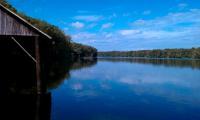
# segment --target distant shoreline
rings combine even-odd
[[[199,62],[200,59],[186,58],[156,58],[142,57],[121,57],[117,56],[113,57],[104,57],[98,56],[97,59],[147,59],[160,60],[198,60]]]
[[[131,51],[112,51],[102,52],[98,52],[98,57],[110,57],[127,58],[137,58],[159,59],[174,59],[191,60],[200,60],[200,46],[199,48],[183,49],[184,48],[176,49],[159,49],[149,50]]]

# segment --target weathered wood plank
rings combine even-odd
[[[41,73],[40,66],[40,54],[39,45],[39,41],[38,37],[35,37],[35,50],[36,62],[37,60],[36,65],[36,73],[37,87],[37,91],[39,95],[41,92],[41,84],[40,71]]]
[[[39,35],[25,25],[21,23],[20,22],[20,21],[16,19],[6,12],[2,10],[4,9],[0,9],[0,35],[15,35],[30,36],[37,36]]]

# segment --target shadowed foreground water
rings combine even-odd
[[[200,61],[182,60],[135,59],[124,59],[108,58],[110,59],[101,58],[96,65],[91,66],[87,68],[78,69],[70,71],[70,77],[56,88],[51,90],[52,97],[51,120],[127,120],[200,120],[200,93],[199,95],[200,87]]]

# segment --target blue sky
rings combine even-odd
[[[96,47],[99,51],[122,50],[132,50],[153,49],[176,48],[183,48],[200,47],[200,0],[55,0],[7,0],[20,11],[30,16],[44,20],[59,27],[67,34],[72,36],[73,41],[89,45]]]

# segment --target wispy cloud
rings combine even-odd
[[[186,12],[182,12],[170,13],[165,16],[156,18],[155,19],[145,20],[141,20],[143,19],[133,21],[128,29],[119,29],[112,32],[104,32],[102,31],[98,33],[94,34],[89,32],[85,33],[79,33],[73,36],[74,39],[83,43],[95,46],[96,47],[100,50],[136,50],[141,49],[141,46],[143,49],[164,48],[173,48],[192,47],[196,47],[200,46],[200,13],[200,9],[191,9]],[[104,25],[104,28],[110,27],[110,24],[106,24],[101,26],[103,27]]]
[[[134,21],[132,24],[133,27],[138,28],[143,28],[148,29],[146,28],[153,29],[161,29],[165,28],[174,27],[172,26],[176,27],[181,24],[184,26],[183,24],[187,25],[191,24],[195,25],[193,24],[199,24],[200,22],[200,9],[192,9],[187,12],[184,12],[170,13],[166,16],[162,17],[160,17],[150,20],[142,20],[142,19]]]
[[[71,23],[71,26],[77,29],[80,29],[84,27],[85,25],[86,24],[76,21],[78,22],[75,22]]]
[[[126,36],[138,34],[142,32],[139,30],[128,29],[126,30],[119,30],[119,34],[124,35],[122,36]]]
[[[76,91],[81,90],[83,89],[83,85],[80,83],[76,83],[72,85],[71,88]]]
[[[79,15],[81,16],[76,16],[72,19],[79,20],[89,22],[95,22],[100,20],[103,19],[103,16],[97,15]]]
[[[196,39],[200,39],[200,35],[198,35],[200,24],[200,10],[198,9],[195,10],[193,9],[187,12],[169,13],[168,15],[150,20],[137,20],[132,23],[132,29],[122,30],[119,31],[120,34],[129,39],[142,39],[148,41],[158,41],[156,42],[167,41],[173,43],[173,40],[177,40],[178,41],[177,39],[185,41],[186,40],[190,40],[190,41],[194,40],[194,37],[196,37]]]
[[[86,44],[96,41],[97,37],[97,35],[93,33],[85,32],[80,32],[76,34],[71,35],[73,36],[72,37],[75,41],[76,39],[76,43],[77,42],[88,43]]]
[[[178,4],[179,11],[180,10],[184,9],[189,5],[185,3],[182,3]]]
[[[114,23],[106,23],[102,25],[101,29],[106,29],[110,28],[114,26]]]

